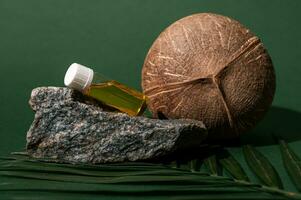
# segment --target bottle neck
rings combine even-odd
[[[105,83],[112,80],[113,79],[110,79],[99,73],[98,72],[94,72],[93,78],[92,80],[92,84]]]

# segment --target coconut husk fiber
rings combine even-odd
[[[155,118],[160,112],[169,118],[187,118],[200,120],[204,122],[208,129],[210,138],[217,139],[233,138],[254,127],[256,123],[262,119],[272,102],[275,91],[275,75],[271,59],[260,39],[251,32],[239,22],[228,17],[210,13],[201,13],[185,17],[172,24],[162,32],[154,42],[147,55],[142,70],[142,85],[143,91],[148,97],[148,106]]]

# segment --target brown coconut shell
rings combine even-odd
[[[271,59],[259,38],[237,21],[225,16],[208,13],[200,13],[183,18],[172,24],[161,33],[150,48],[145,60],[142,71],[142,84],[143,92],[149,97],[148,106],[155,118],[160,111],[168,118],[189,118],[203,121],[207,127],[211,138],[233,138],[253,127],[265,114],[272,102],[275,90],[275,75]]]

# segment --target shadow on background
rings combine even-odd
[[[239,144],[250,144],[258,146],[276,144],[277,142],[275,138],[283,139],[288,142],[292,142],[294,141],[301,140],[301,112],[295,111],[289,109],[273,106],[266,115],[264,119],[252,130],[245,134],[241,136]]]
[[[240,138],[223,141],[209,141],[205,142],[201,147],[193,149],[188,149],[175,152],[175,153],[162,158],[161,156],[158,162],[166,161],[167,163],[174,160],[183,164],[190,160],[198,158],[202,160],[212,155],[224,155],[225,153],[223,147],[239,147],[243,145],[250,144],[254,146],[263,146],[275,144],[278,144],[277,138],[279,139],[283,139],[287,142],[292,142],[296,141],[301,140],[301,112],[295,111],[289,109],[273,106],[272,106],[268,112],[263,120],[252,130],[244,134]]]

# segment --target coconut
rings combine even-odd
[[[142,71],[142,85],[143,91],[148,97],[148,107],[154,117],[158,117],[158,112],[169,118],[185,118],[201,120],[207,126],[210,137],[215,139],[232,138],[252,128],[265,114],[272,102],[275,91],[275,75],[271,59],[259,38],[239,22],[228,17],[210,13],[200,13],[183,18],[172,24],[161,33],[150,48],[145,60]]]

